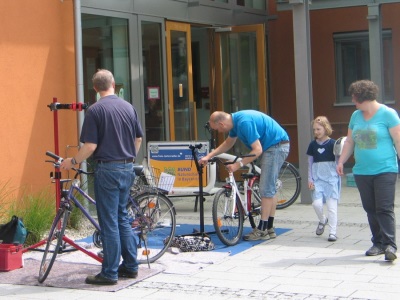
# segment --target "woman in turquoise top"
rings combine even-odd
[[[400,119],[395,110],[377,102],[378,88],[372,81],[366,80],[353,82],[349,87],[349,91],[356,106],[357,110],[352,114],[349,125],[347,137],[343,149],[342,154],[339,159],[337,169],[339,175],[343,175],[343,165],[354,151],[355,164],[353,168],[354,178],[359,191],[363,207],[367,214],[369,224],[372,235],[372,247],[365,252],[367,256],[385,254],[385,260],[392,261],[397,258],[396,253],[397,248],[396,241],[394,205],[395,195],[395,188],[398,170],[398,154],[400,150]]]

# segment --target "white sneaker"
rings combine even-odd
[[[328,241],[329,241],[333,242],[337,240],[337,236],[334,234],[329,234]]]

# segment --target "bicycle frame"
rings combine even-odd
[[[146,259],[140,259],[138,254],[137,259],[139,263],[147,262],[148,266],[153,262],[162,256],[170,245],[175,232],[176,220],[175,215],[176,213],[172,203],[162,192],[162,190],[156,187],[152,187],[145,189],[131,190],[126,208],[129,223],[134,235],[138,236],[137,247],[142,249],[142,241],[145,245],[141,255]],[[100,235],[100,226],[81,203],[77,196],[79,194],[91,204],[96,206],[96,201],[82,189],[80,181],[77,177],[80,173],[87,175],[92,174],[79,169],[72,168],[76,173],[73,180],[69,179],[65,180],[58,180],[58,185],[57,194],[60,199],[60,203],[49,232],[48,238],[37,246],[46,244],[40,268],[38,281],[41,283],[47,278],[58,254],[62,252],[65,247],[63,243],[67,243],[100,262],[104,261],[101,254],[95,254],[79,246],[73,241],[65,236],[66,227],[74,204],[84,215],[94,227],[96,229],[93,235],[93,241],[96,247],[102,247]],[[55,161],[45,161],[53,163],[57,169],[64,159],[50,152],[46,152],[47,155],[55,159]],[[70,185],[68,189],[64,188],[64,184],[70,181]],[[151,242],[152,248],[148,248],[149,242]],[[138,170],[134,168],[136,175]]]
[[[80,184],[80,180],[75,178],[71,182],[71,187],[67,190],[63,190],[63,185],[66,181],[62,182],[60,186],[60,192],[61,196],[60,209],[64,205],[68,204],[69,205],[71,200],[77,208],[78,207],[90,222],[94,226],[99,233],[100,231],[100,227],[97,222],[93,219],[89,213],[75,196],[73,191],[77,191],[81,195],[93,205],[97,205],[96,204],[95,200],[88,195],[85,191],[81,189]],[[63,240],[72,246],[76,249],[81,251],[98,261],[102,262],[103,259],[99,256],[92,252],[91,252],[80,246],[66,236],[63,236]],[[70,209],[69,206],[65,209]]]
[[[96,204],[95,200],[86,193],[80,186],[80,182],[78,179],[74,179],[71,184],[71,186],[68,191],[67,199],[72,200],[72,201],[76,207],[77,206],[91,223],[96,229],[96,230],[100,231],[100,227],[97,223],[92,217],[89,213],[75,196],[73,191],[76,191],[81,195],[93,205],[97,205]]]
[[[241,206],[246,216],[247,214],[248,216],[247,196],[248,197],[247,191],[248,183],[246,179],[244,182],[244,199],[242,199],[241,195],[237,186],[234,176],[232,172],[229,172],[229,180],[228,184],[230,185],[232,190],[231,195],[231,197],[236,197],[240,200]],[[232,206],[230,211],[232,212],[231,217],[234,217],[235,211],[236,201],[231,201]]]
[[[72,201],[75,206],[81,211],[90,222],[94,226],[96,230],[93,236],[93,241],[96,246],[100,247],[101,243],[99,239],[101,229],[99,225],[91,215],[88,211],[77,198],[74,193],[76,191],[86,199],[92,205],[96,206],[96,201],[81,188],[79,179],[73,179],[71,182],[71,187],[67,190],[62,190],[61,195],[62,195],[60,207]],[[128,204],[132,206],[135,211],[140,211],[139,205],[133,198],[131,194],[128,200]],[[132,228],[135,235],[139,235],[143,233],[141,233],[139,224]],[[90,256],[101,262],[103,259],[99,256],[90,252]],[[139,194],[135,194],[135,196],[139,196],[145,194],[150,194],[145,192],[141,194],[139,191]],[[160,189],[157,193],[163,193]],[[139,237],[139,243],[143,242]],[[141,247],[141,243],[137,245]],[[145,245],[146,250],[148,245]],[[62,189],[63,184],[61,184]]]
[[[245,176],[247,175],[242,175],[244,180],[244,193],[243,198],[239,191],[239,189],[236,183],[233,172],[229,172],[228,175],[227,182],[231,187],[232,190],[231,197],[237,197],[240,201],[243,211],[245,215],[249,215],[251,208],[251,197],[253,193],[253,189],[249,188],[249,180],[250,182],[250,187],[251,187],[257,176],[252,175],[251,177]],[[224,153],[217,156],[211,160],[213,162],[218,159],[221,163],[221,159],[228,159],[228,162],[224,163],[224,165],[233,163],[238,160],[239,156],[235,156],[228,154]],[[248,169],[248,174],[252,174],[253,167],[257,171],[254,164],[250,163],[247,165]],[[234,217],[235,210],[232,206],[232,213],[231,217]],[[236,201],[231,201],[232,205],[234,206]],[[242,157],[254,156],[252,155],[246,155]]]
[[[260,175],[254,175],[250,177],[245,176],[252,173],[250,168],[248,173],[243,173],[242,176],[244,180],[243,183],[243,197],[240,192],[235,179],[233,173],[229,173],[228,181],[227,183],[231,186],[232,190],[232,194],[236,195],[240,201],[243,211],[246,216],[251,216],[248,214],[252,211],[251,203],[252,197],[255,197],[258,202],[261,203],[261,198],[254,191],[252,187],[254,182],[258,177]],[[252,227],[255,226],[251,219],[250,220]],[[232,202],[233,206],[236,203]],[[250,166],[251,168],[254,166]],[[233,211],[235,210],[230,210]]]

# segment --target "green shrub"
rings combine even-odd
[[[49,231],[56,211],[56,200],[54,195],[48,191],[43,191],[36,194],[27,194],[22,196],[22,198],[12,203],[8,211],[8,220],[14,215],[21,217],[26,228],[29,232],[26,244],[27,246],[35,244],[45,238]]]
[[[10,187],[9,182],[9,181],[5,182],[0,182],[0,224],[6,223],[10,220],[8,212],[9,203],[12,196],[12,194],[15,190],[15,188]]]
[[[14,214],[23,220],[24,225],[29,232],[26,242],[26,247],[35,244],[43,239],[47,238],[48,233],[52,224],[56,211],[56,199],[54,193],[47,190],[34,194],[25,193],[21,198],[17,200],[11,194],[17,189],[13,189],[9,186],[9,182],[4,183],[0,182],[0,224],[8,222]],[[68,223],[68,228],[80,229],[84,215],[77,207],[73,207]],[[85,207],[88,206],[88,201],[78,194],[76,196]]]
[[[80,229],[84,216],[82,212],[79,208],[75,207],[72,208],[74,209],[72,209],[68,223],[68,227],[75,229]]]

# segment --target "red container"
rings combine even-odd
[[[22,245],[18,245],[18,246],[11,244],[0,244],[0,271],[9,271],[23,267],[22,258]]]

